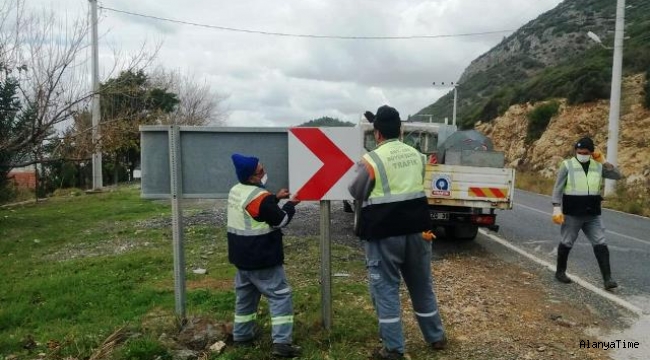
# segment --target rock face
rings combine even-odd
[[[584,30],[586,25],[594,33],[603,33],[612,25],[610,19],[605,14],[613,13],[614,3],[602,2],[595,4],[585,0],[562,1],[553,9],[541,15],[502,40],[499,44],[486,53],[480,56],[470,64],[459,79],[460,83],[464,83],[473,76],[489,69],[497,64],[510,60],[517,59],[516,65],[529,74],[533,74],[545,67],[554,65],[566,59],[566,54],[577,54],[596,44],[587,38]]]
[[[525,141],[528,121],[527,116],[536,104],[514,105],[502,116],[488,123],[477,123],[476,128],[492,139],[496,150],[504,151],[507,165],[518,169],[535,171],[545,177],[555,177],[558,163],[573,153],[573,145],[581,137],[587,135],[592,137],[598,149],[607,154],[608,119],[609,115],[609,101],[601,101],[593,103],[570,106],[562,99],[558,114],[552,118],[541,138],[526,146]],[[623,80],[621,114],[619,126],[619,138],[618,165],[625,177],[628,184],[647,184],[650,173],[650,110],[643,108],[643,94],[644,75],[634,75]]]

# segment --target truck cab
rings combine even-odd
[[[433,123],[411,122],[403,121],[400,140],[409,145],[414,147],[424,154],[429,156],[437,154],[439,144],[443,143],[450,135],[457,131],[457,127],[453,125],[437,123]],[[372,124],[363,119],[357,124],[361,129],[362,143],[365,151],[371,151],[375,149],[377,145],[375,141],[373,131],[374,129]]]

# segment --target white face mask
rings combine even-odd
[[[261,183],[263,186],[266,185],[267,181],[268,181],[268,177],[267,174],[264,174],[262,178],[261,179]]]
[[[588,155],[576,154],[576,157],[579,162],[584,163],[588,162],[590,160],[591,156],[592,155]]]

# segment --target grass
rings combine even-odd
[[[178,332],[178,322],[174,314],[174,297],[173,260],[170,226],[163,222],[171,217],[169,204],[140,199],[138,188],[125,187],[104,193],[61,198],[54,197],[45,202],[0,209],[0,277],[3,281],[0,290],[0,360],[13,355],[22,358],[34,358],[39,353],[45,353],[48,359],[87,359],[101,347],[104,340],[124,326],[137,337],[130,337],[115,347],[108,359],[169,359],[171,355],[160,334]],[[304,349],[304,359],[364,359],[378,343],[376,320],[367,292],[362,250],[339,245],[332,247],[332,272],[346,272],[349,277],[333,277],[333,329],[330,333],[322,331],[319,276],[318,239],[287,237],[285,241],[287,274],[293,289],[295,320],[294,338]],[[193,225],[185,227],[186,295],[187,315],[207,317],[219,323],[232,321],[235,298],[231,283],[236,269],[228,263],[225,230],[222,226]],[[262,301],[259,317],[264,336],[260,345],[251,349],[227,349],[218,359],[270,359],[270,321],[267,302]],[[210,269],[207,275],[192,274],[192,269],[200,266]]]
[[[166,207],[140,200],[135,189],[123,189],[110,193],[72,198],[51,198],[48,202],[0,210],[0,252],[3,257],[0,268],[3,285],[0,291],[0,354],[21,353],[27,339],[34,338],[37,343],[44,344],[51,339],[69,345],[62,348],[59,354],[73,356],[86,355],[117,327],[136,320],[154,306],[173,306],[173,292],[156,284],[160,278],[169,276],[171,263],[166,244],[168,236],[159,230],[137,233],[136,220],[170,213]],[[139,249],[116,255],[113,246],[119,247],[130,242]]]
[[[515,184],[516,188],[540,194],[549,195],[549,197],[552,193],[555,179],[551,178],[546,178],[542,176],[535,172],[517,171],[515,179]]]
[[[614,196],[606,199],[603,205],[608,208],[619,210],[627,213],[650,217],[650,190],[647,185],[645,186],[641,185],[633,187],[627,187],[620,183],[616,187]]]

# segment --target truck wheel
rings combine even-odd
[[[478,226],[469,224],[467,225],[463,225],[449,226],[445,227],[445,233],[449,239],[461,240],[466,241],[470,241],[475,239],[478,233]]]

